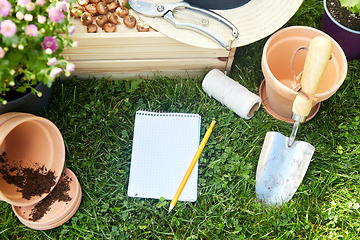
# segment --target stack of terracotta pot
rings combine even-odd
[[[294,26],[281,29],[271,36],[267,41],[264,47],[263,52],[261,65],[264,76],[264,80],[261,84],[259,94],[263,102],[263,105],[267,113],[275,118],[291,123],[295,122],[291,118],[293,102],[297,94],[293,89],[294,79],[292,73],[292,67],[297,77],[301,76],[307,52],[305,51],[299,51],[294,58],[294,54],[300,46],[308,48],[313,38],[317,36],[323,36],[329,38],[333,43],[332,56],[321,79],[318,89],[315,95],[316,100],[308,117],[307,121],[312,119],[319,110],[321,102],[329,98],[335,93],[345,80],[347,73],[347,61],[344,52],[338,43],[327,34],[314,28],[302,26]],[[294,60],[292,65],[292,59]]]
[[[0,200],[4,201],[12,205],[12,209],[20,221],[25,225],[32,229],[41,230],[51,229],[61,225],[71,218],[78,208],[80,204],[82,196],[82,192],[81,187],[74,173],[69,169],[64,169],[65,155],[65,148],[63,139],[61,134],[57,127],[49,120],[31,114],[10,112],[0,115]],[[24,197],[23,193],[15,183],[9,183],[9,178],[14,178],[21,175],[22,171],[15,171],[14,169],[24,168],[29,169],[33,167],[41,168],[43,172],[53,172],[53,184],[49,190],[41,194],[34,195],[30,197]],[[66,178],[70,180],[68,185],[69,189],[66,193],[68,197],[68,201],[55,201],[49,206],[43,216],[35,220],[31,216],[36,205],[45,200],[54,189],[62,178]],[[19,183],[24,185],[25,179]]]

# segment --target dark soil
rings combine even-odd
[[[42,218],[45,214],[47,212],[50,210],[52,204],[53,204],[57,201],[68,202],[72,200],[72,199],[68,194],[68,193],[70,189],[70,184],[72,180],[71,178],[67,176],[62,176],[64,177],[61,177],[58,183],[55,187],[50,193],[50,194],[41,201],[35,205],[30,214],[30,216],[29,220],[34,221],[36,221]]]
[[[27,91],[23,93],[13,90],[8,91],[5,96],[2,96],[2,98],[6,100],[8,102],[16,100],[24,96],[29,93],[30,93],[31,90],[29,88]]]
[[[8,102],[16,100],[22,97],[31,92],[31,89],[29,88],[27,88],[25,92],[20,92],[16,91],[17,88],[22,85],[22,81],[21,78],[23,78],[23,75],[17,75],[14,80],[16,84],[14,87],[10,87],[10,90],[6,92],[5,93],[5,94],[1,96],[4,99]],[[31,87],[35,87],[34,88],[38,85],[36,84]]]
[[[1,156],[0,154],[0,163],[5,163],[6,161],[6,152],[3,152]]]
[[[329,11],[333,18],[342,25],[353,30],[360,31],[360,18],[359,14],[355,14],[348,10],[348,9],[341,6],[339,0],[327,0],[326,4]]]
[[[45,193],[49,193],[51,188],[56,184],[56,177],[54,171],[48,171],[45,166],[40,166],[40,164],[36,164],[32,167],[22,167],[20,163],[19,166],[14,166],[14,164],[9,164],[5,152],[3,152],[0,158],[0,174],[5,181],[9,184],[15,185],[18,189],[17,191],[21,192],[23,198],[29,200],[35,196],[40,196]]]

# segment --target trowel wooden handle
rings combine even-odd
[[[303,92],[309,95],[314,96],[316,92],[323,74],[330,58],[333,46],[331,40],[327,38],[322,36],[318,36],[313,39],[310,45],[309,50],[306,56],[303,72],[301,80],[301,88]],[[313,100],[304,98],[303,96],[297,95],[293,103],[293,113],[302,116],[307,116],[310,112],[312,108]]]

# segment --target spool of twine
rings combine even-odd
[[[257,95],[251,92],[246,88],[237,82],[230,78],[225,75],[224,73],[217,69],[212,69],[204,78],[202,84],[203,89],[209,96],[214,98],[221,103],[226,106],[233,111],[238,115],[243,118],[248,120],[254,116],[255,111],[257,111],[261,104],[261,98]]]

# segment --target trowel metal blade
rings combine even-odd
[[[300,185],[309,165],[315,149],[311,144],[301,141],[295,141],[294,145],[289,149],[288,144],[289,138],[277,132],[267,132],[262,149],[257,167],[255,191],[257,195],[258,201],[268,206],[280,206],[290,200]]]

